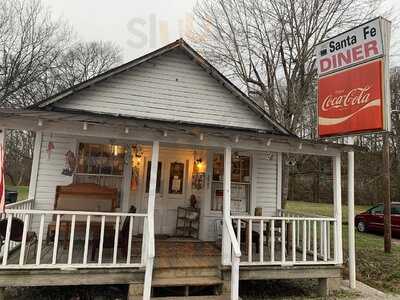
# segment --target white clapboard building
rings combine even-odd
[[[26,109],[1,109],[0,114],[0,142],[4,143],[4,134],[7,128],[36,131],[29,199],[7,206],[0,227],[4,235],[0,260],[0,287],[70,285],[129,284],[129,299],[148,299],[168,288],[188,296],[212,289],[214,297],[238,299],[239,281],[252,280],[317,278],[324,294],[340,276],[343,263],[341,205],[341,154],[352,150],[346,145],[319,143],[299,139],[278,123],[181,39],[158,50],[97,76]],[[334,216],[305,215],[281,210],[283,157],[287,154],[303,154],[332,157]]]

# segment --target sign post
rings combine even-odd
[[[391,251],[392,238],[391,231],[391,207],[390,184],[390,145],[389,132],[385,132],[383,135],[383,184],[384,206],[384,253],[390,253]]]
[[[350,144],[354,143],[352,135],[376,132],[383,132],[386,147],[384,151],[385,205],[385,251],[390,248],[390,196],[389,143],[388,138],[391,126],[390,109],[389,62],[390,33],[391,22],[381,17],[378,17],[323,42],[316,46],[316,59],[318,70],[318,136],[322,138],[329,137],[348,136]],[[356,285],[355,262],[354,213],[354,151],[349,151],[348,156],[348,194],[349,246],[349,269],[350,287],[354,289]]]

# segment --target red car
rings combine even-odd
[[[359,232],[373,231],[378,232],[383,232],[384,228],[384,216],[383,212],[384,208],[383,204],[379,204],[369,209],[365,212],[359,214],[355,216],[355,224]],[[392,230],[392,234],[400,235],[400,202],[392,202],[391,210],[392,218],[391,216]]]

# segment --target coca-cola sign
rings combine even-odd
[[[368,131],[378,131],[384,129],[383,118],[382,75],[382,62],[379,60],[344,71],[320,78],[318,85],[318,128],[320,137],[358,133]]]
[[[321,107],[322,111],[327,111],[335,109],[343,109],[349,106],[353,106],[361,104],[367,104],[370,99],[370,95],[368,92],[371,88],[371,86],[367,86],[363,87],[355,88],[347,92],[347,90],[344,94],[334,95],[328,95],[323,101]]]

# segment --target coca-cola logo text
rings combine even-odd
[[[324,99],[321,107],[322,111],[327,111],[335,109],[345,109],[346,107],[358,105],[364,105],[370,101],[370,94],[367,92],[371,89],[371,85],[359,88],[355,88],[346,93],[337,96],[329,95]]]

